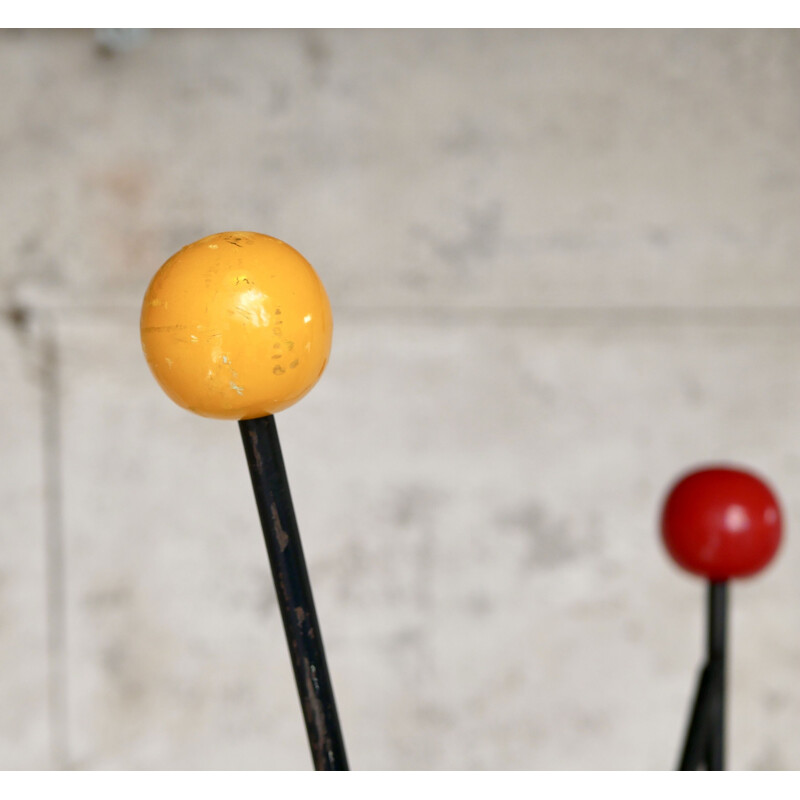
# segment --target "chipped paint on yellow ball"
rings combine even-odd
[[[253,232],[228,232],[211,235],[183,248],[164,263],[152,280],[144,298],[141,317],[142,347],[151,370],[164,391],[179,405],[203,416],[238,420],[261,417],[285,409],[303,397],[316,384],[328,361],[332,335],[332,316],[325,289],[310,264],[296,250],[276,238]]]

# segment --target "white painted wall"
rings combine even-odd
[[[792,533],[800,506],[800,379],[795,342],[800,334],[800,35],[795,31],[155,31],[117,56],[99,53],[90,30],[0,32],[0,372],[0,764],[3,768],[154,769],[310,768],[302,723],[236,425],[191,416],[170,403],[149,375],[138,341],[139,303],[152,273],[179,247],[210,232],[247,228],[282,237],[310,259],[329,290],[335,314],[334,352],[326,376],[308,397],[278,420],[352,766],[363,769],[670,769],[676,761],[702,650],[702,584],[678,572],[665,558],[655,530],[659,503],[672,478],[691,465],[724,458],[748,465],[770,478],[784,502],[789,538],[773,569],[733,588],[729,763],[737,769],[797,769],[800,746],[800,564]]]

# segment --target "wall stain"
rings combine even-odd
[[[556,567],[561,566],[579,556],[584,549],[571,531],[569,526],[565,520],[552,518],[544,508],[535,502],[530,502],[499,514],[495,521],[498,529],[523,537],[526,564],[547,567]]]
[[[495,202],[476,209],[467,209],[464,214],[465,230],[460,236],[443,237],[439,230],[420,225],[414,226],[410,232],[411,236],[427,243],[433,252],[446,264],[462,273],[466,270],[486,269],[486,260],[494,256],[499,249],[503,220],[503,209],[499,202]]]

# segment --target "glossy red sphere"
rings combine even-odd
[[[661,526],[662,537],[668,551],[677,564],[689,571],[716,581],[753,575],[765,567],[777,552],[781,538],[781,513],[776,497],[762,480],[750,473],[732,468],[714,467],[695,471],[681,478],[669,492],[662,511]]]

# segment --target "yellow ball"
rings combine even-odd
[[[179,405],[203,416],[239,420],[261,417],[283,410],[303,397],[319,380],[329,357],[332,335],[332,315],[325,289],[310,264],[292,247],[273,237],[251,232],[226,232],[209,236],[183,248],[164,263],[151,281],[144,298],[141,316],[142,347],[151,370],[166,394]]]

